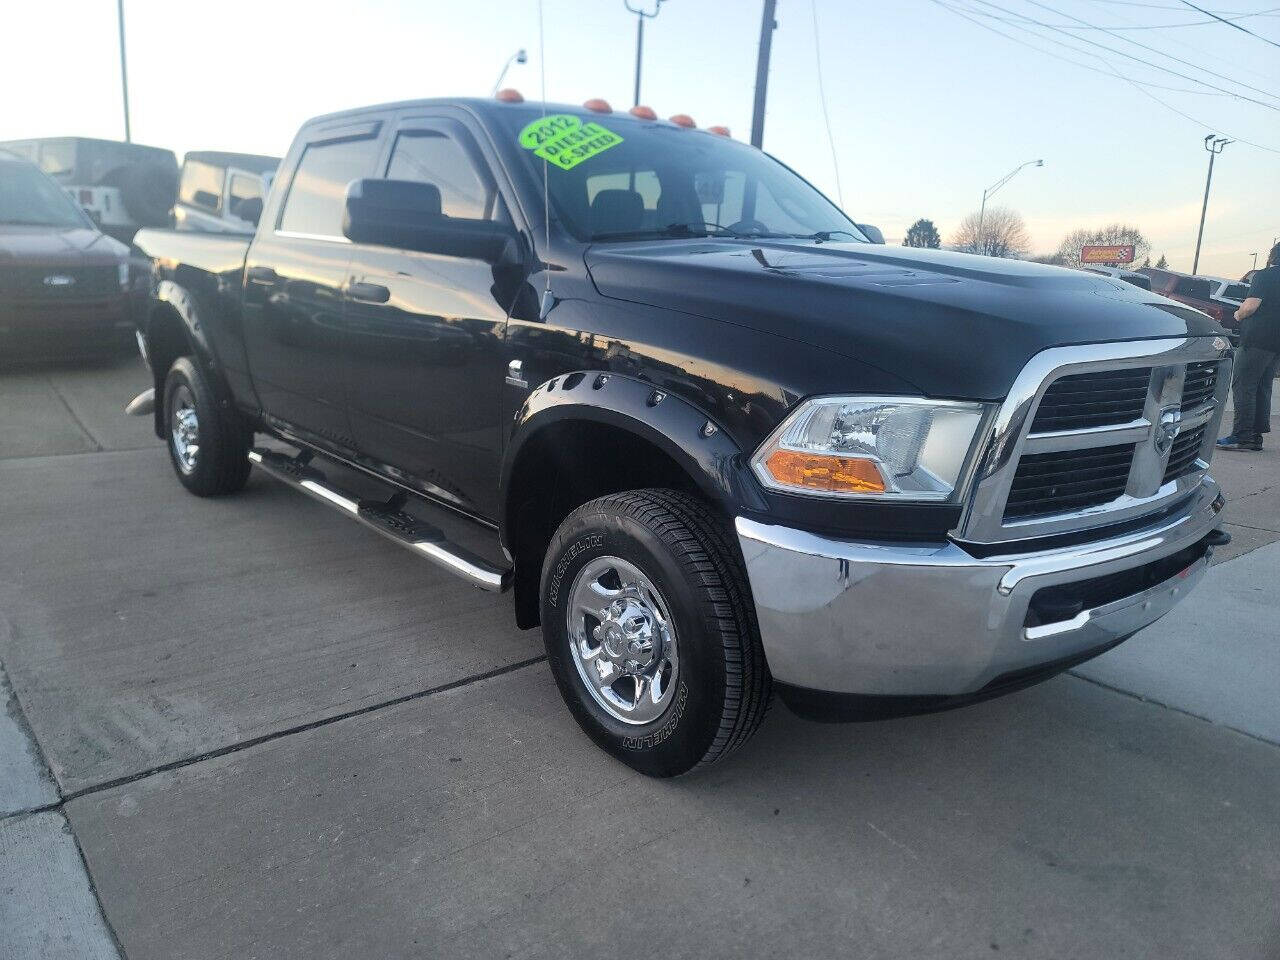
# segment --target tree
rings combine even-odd
[[[1156,263],[1155,268],[1164,270],[1168,268],[1168,262],[1166,256],[1162,253]]]
[[[932,220],[921,217],[908,228],[902,246],[924,248],[939,248],[941,244],[941,238]]]
[[[1019,259],[1026,255],[1030,247],[1030,239],[1025,223],[1019,213],[1005,207],[988,207],[982,217],[979,212],[973,212],[963,219],[951,239],[951,246],[956,250],[990,256]],[[979,225],[981,219],[981,238],[979,238]]]
[[[1063,240],[1058,249],[1058,253],[1065,265],[1075,267],[1081,266],[1081,248],[1086,245],[1133,245],[1135,249],[1135,263],[1140,262],[1149,255],[1151,247],[1149,242],[1137,227],[1127,224],[1113,223],[1097,229],[1078,229],[1068,234]]]

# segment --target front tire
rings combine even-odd
[[[716,762],[748,739],[761,724],[769,705],[771,684],[741,559],[723,520],[698,499],[676,491],[651,489],[609,495],[580,506],[561,524],[544,559],[541,589],[543,631],[549,662],[563,698],[580,726],[599,746],[639,772],[658,777],[674,776]]]
[[[163,386],[165,435],[172,465],[179,480],[187,490],[199,496],[213,496],[237,492],[246,484],[251,465],[248,456],[253,434],[235,410],[219,403],[204,371],[188,357],[181,357],[174,361]]]

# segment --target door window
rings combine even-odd
[[[238,215],[237,212],[241,203],[249,199],[260,199],[262,195],[262,189],[261,178],[237,174],[231,177],[229,210],[234,215]]]
[[[216,213],[221,206],[223,169],[197,161],[187,161],[183,166],[179,190],[179,199],[182,203],[200,207]]]
[[[440,192],[442,211],[445,216],[470,219],[490,219],[492,210],[492,190],[488,187],[461,143],[445,134],[434,131],[403,131],[397,137],[387,172],[387,179],[423,182],[436,186]]]
[[[308,144],[300,161],[288,194],[278,229],[285,232],[338,239],[342,238],[341,224],[347,185],[352,181],[368,175],[374,165],[379,143],[374,137]]]

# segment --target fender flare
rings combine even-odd
[[[621,428],[653,444],[671,457],[710,499],[721,505],[732,515],[743,508],[764,513],[769,508],[739,446],[709,415],[685,399],[633,377],[597,370],[583,370],[557,376],[533,389],[518,412],[504,454],[501,478],[499,527],[505,543],[510,531],[510,498],[514,469],[527,443],[552,424],[573,420],[591,421]]]
[[[154,306],[163,304],[173,311],[182,323],[192,348],[199,356],[200,360],[211,367],[216,367],[216,358],[204,332],[200,317],[200,309],[195,298],[186,288],[171,280],[165,279],[158,282],[152,300],[153,310],[147,314],[147,336],[150,337],[154,311]]]
[[[152,366],[152,373],[156,388],[156,400],[154,414],[156,435],[164,437],[163,386],[167,370],[157,369],[151,359],[155,354],[152,341],[152,332],[157,308],[163,306],[173,313],[178,319],[192,354],[210,375],[215,393],[222,402],[230,402],[231,393],[221,373],[217,358],[204,331],[197,300],[189,290],[172,280],[162,279],[157,282],[145,319],[144,332],[147,344],[148,364]]]

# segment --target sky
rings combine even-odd
[[[1215,164],[1199,272],[1237,277],[1280,236],[1280,48],[1221,22],[1181,26],[1210,18],[1175,0],[778,0],[763,147],[805,175],[860,222],[877,224],[894,244],[917,217],[932,218],[946,241],[964,216],[977,209],[986,189],[1023,161],[1043,158],[1045,166],[1021,171],[993,199],[1025,217],[1035,253],[1049,253],[1073,229],[1123,220],[1139,227],[1175,269],[1190,270],[1208,165],[1202,137],[1211,132],[1237,138]],[[546,99],[566,103],[602,96],[620,110],[633,102],[636,20],[619,0],[544,0],[540,56],[538,0],[305,0],[124,0],[133,139],[175,150],[218,149],[282,155],[306,118],[355,106],[420,97],[488,95],[506,58],[526,47],[529,63],[511,66],[505,83],[538,100],[544,64]],[[71,134],[121,139],[123,134],[115,0],[0,0],[6,31],[0,42],[0,139]],[[663,115],[686,112],[702,125],[727,124],[741,140],[749,136],[762,0],[666,0],[646,26],[641,99]],[[1223,18],[1268,11],[1233,22],[1280,44],[1280,0],[1195,0]],[[1074,28],[1071,36],[1028,21]],[[825,89],[830,141],[819,88]],[[656,0],[630,0],[650,10]]]

